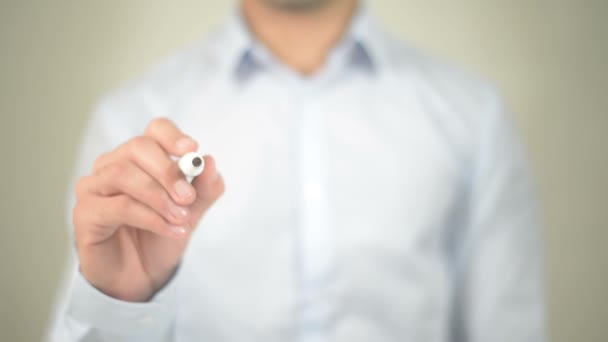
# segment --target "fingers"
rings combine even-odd
[[[125,225],[145,230],[156,234],[178,239],[184,238],[188,233],[188,228],[184,225],[177,225],[169,223],[161,216],[153,210],[140,202],[135,200],[129,196],[124,194],[110,197],[90,196],[85,201],[81,201],[78,205],[90,208],[95,208],[95,210],[75,210],[74,222],[76,227],[80,226],[79,222],[86,222],[87,227],[91,223],[96,227],[100,227],[97,231],[93,230],[88,232],[93,234],[110,236],[119,227]],[[96,236],[90,238],[93,240],[104,240],[106,236]]]
[[[92,241],[100,241],[111,236],[118,227],[129,226],[145,230],[165,236],[177,238],[185,236],[195,226],[206,211],[224,192],[224,183],[216,168],[214,159],[210,156],[204,156],[205,167],[203,173],[194,179],[192,184],[188,183],[171,155],[180,156],[197,149],[197,143],[182,132],[167,119],[155,119],[150,123],[143,136],[136,137],[112,151],[101,156],[96,160],[93,174],[81,179],[76,189],[78,201],[74,213],[75,227],[88,227],[86,236],[96,236]]]
[[[134,163],[146,173],[158,182],[178,205],[186,206],[191,204],[195,200],[196,194],[194,189],[191,184],[186,181],[178,166],[155,140],[146,136],[141,136],[132,139],[113,152],[100,157],[95,164],[95,172],[110,165],[121,164],[126,160]]]
[[[180,156],[188,152],[196,151],[198,147],[197,143],[191,138],[182,132],[169,120],[165,118],[158,118],[151,121],[146,130],[144,135],[158,142],[166,152],[172,155]]]
[[[158,225],[162,225],[151,218],[149,222],[140,218],[136,223],[128,220],[143,216],[143,208],[164,219],[164,227],[181,226],[187,229],[195,227],[202,216],[207,210],[224,192],[224,182],[216,167],[215,160],[210,156],[204,156],[206,166],[204,172],[194,179],[192,186],[196,191],[196,199],[189,207],[177,205],[160,183],[141,169],[138,165],[132,162],[110,163],[99,168],[93,175],[82,178],[75,189],[80,202],[86,202],[87,197],[100,197],[107,198],[112,205],[104,205],[108,210],[113,212],[117,208],[119,215],[123,204],[115,205],[115,201],[121,201],[125,200],[122,195],[126,195],[133,204],[129,204],[137,216],[131,217],[126,217],[120,222],[120,216],[102,215],[103,219],[96,219],[96,225],[101,225],[106,228],[113,228],[119,224],[129,225],[161,234],[166,235]],[[156,224],[150,227],[141,226],[148,222]],[[84,211],[95,211],[100,208],[96,205],[91,207],[96,209]],[[169,236],[175,236],[175,231],[169,232]],[[109,229],[110,234],[114,232]]]
[[[176,224],[185,224],[190,216],[189,209],[186,207],[177,205],[171,198],[167,192],[158,182],[132,162],[122,162],[124,163],[111,164],[100,169],[92,176],[86,177],[82,179],[77,188],[77,196],[83,196],[88,193],[100,196],[108,197],[121,194],[125,194],[149,207],[165,218],[169,222]]]
[[[184,178],[178,166],[169,156],[174,155],[180,156],[188,152],[195,151],[198,146],[194,140],[180,131],[171,121],[165,118],[158,118],[151,121],[146,130],[144,135],[132,139],[113,152],[102,156],[96,161],[94,169],[98,170],[108,165],[118,163],[125,159],[132,161],[160,183],[178,205],[184,206],[189,205],[195,200],[196,194],[194,189]]]

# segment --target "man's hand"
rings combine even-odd
[[[88,281],[99,290],[117,299],[129,301],[146,301],[167,283],[178,265],[194,228],[208,208],[221,196],[224,190],[224,183],[215,166],[213,157],[204,156],[205,171],[190,184],[170,156],[178,156],[197,150],[197,143],[179,130],[173,123],[166,119],[155,119],[149,124],[144,135],[134,138],[112,151],[99,157],[95,163],[93,173],[80,179],[76,188],[76,203],[73,214],[73,221],[81,271]]]

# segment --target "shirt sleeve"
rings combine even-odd
[[[179,271],[175,274],[170,282],[149,301],[144,303],[125,302],[105,295],[90,284],[78,269],[78,259],[74,246],[68,253],[68,260],[63,284],[56,299],[55,306],[45,340],[50,341],[157,341],[172,340],[173,326],[175,321],[176,281]],[[70,223],[70,237],[72,237],[71,219],[74,202],[74,185],[77,179],[90,172],[95,159],[102,153],[109,151],[134,136],[143,132],[143,128],[147,122],[143,117],[139,117],[128,101],[106,98],[96,108],[85,131],[78,155],[78,160],[68,195],[68,205],[67,216]]]
[[[98,290],[90,284],[76,267],[71,271],[71,280],[65,292],[64,305],[57,315],[55,325],[48,336],[46,341],[171,341],[175,315],[176,287],[175,280],[171,281],[149,301],[143,303],[125,302],[108,296]]]
[[[485,107],[479,134],[475,145],[468,184],[468,213],[457,259],[457,279],[455,341],[486,342],[498,341],[521,342],[544,341],[544,317],[542,279],[540,229],[537,207],[530,174],[513,128],[498,97],[493,93]]]

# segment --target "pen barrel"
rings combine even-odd
[[[178,161],[178,166],[181,171],[185,176],[190,177],[195,177],[199,175],[203,172],[204,168],[204,161],[203,157],[199,154],[195,152],[190,152],[181,157]]]

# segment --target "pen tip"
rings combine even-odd
[[[198,157],[195,157],[192,161],[193,166],[198,167],[202,164],[202,159]]]

